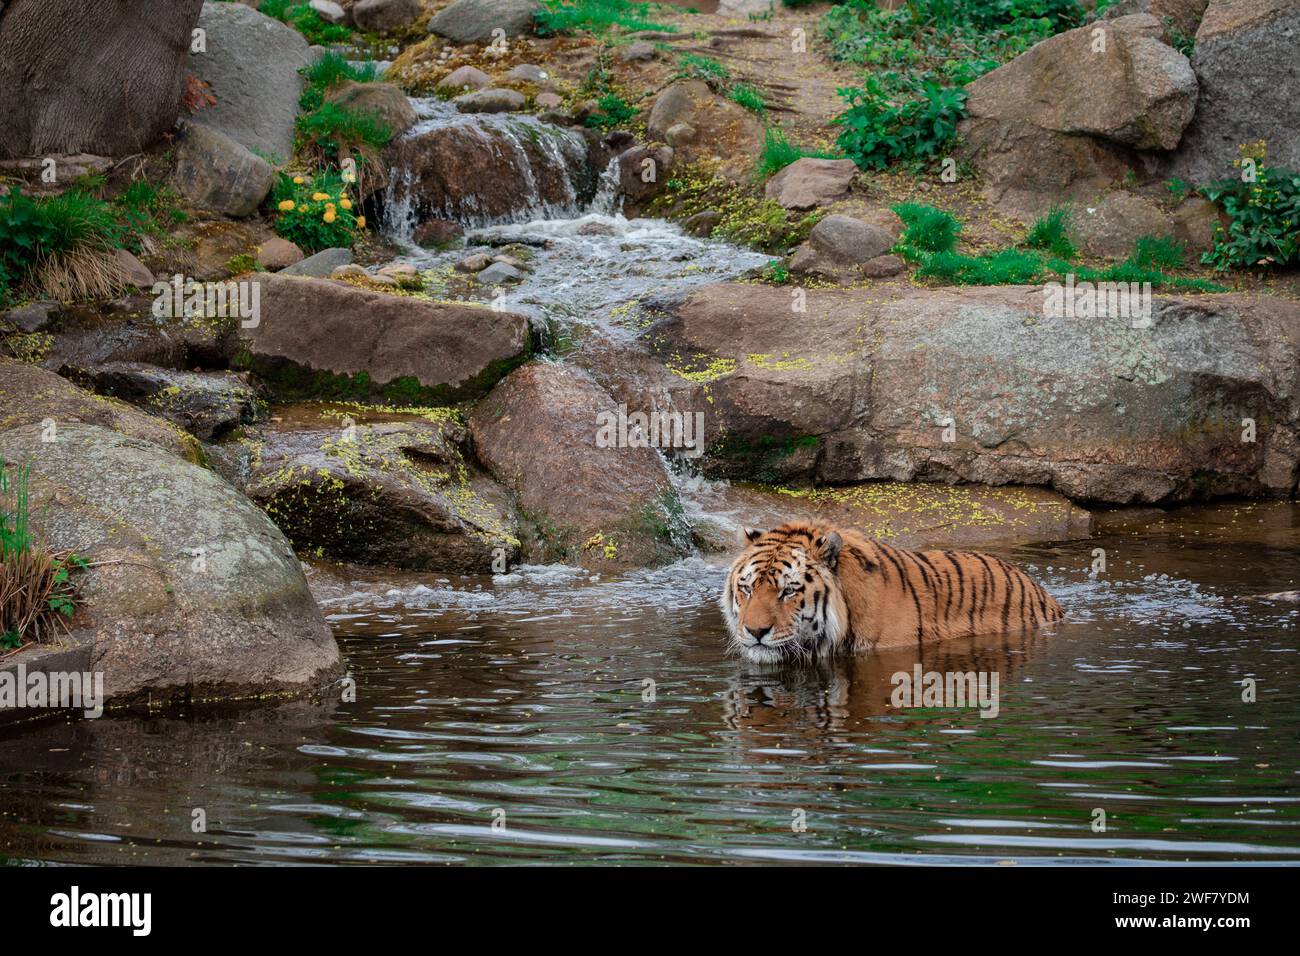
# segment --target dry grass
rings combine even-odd
[[[110,296],[128,286],[125,271],[111,249],[84,247],[67,251],[48,257],[37,266],[32,279],[47,297],[63,301]]]
[[[56,608],[66,607],[70,613],[73,590],[68,573],[69,554],[51,554],[35,546],[24,551],[7,553],[0,561],[0,635],[15,635],[23,642],[48,642],[67,632],[68,615]]]

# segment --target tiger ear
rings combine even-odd
[[[830,570],[836,569],[843,542],[839,532],[831,531],[826,535],[816,539],[815,544],[819,558]]]
[[[755,543],[767,532],[757,529],[747,528],[742,528],[743,537],[744,541],[749,544]]]

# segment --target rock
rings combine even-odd
[[[437,84],[437,88],[447,90],[457,90],[461,89],[478,90],[487,87],[491,84],[491,79],[486,73],[466,64],[454,70],[441,79]]]
[[[458,110],[464,113],[493,113],[518,111],[526,105],[526,98],[518,91],[502,88],[486,88],[461,95],[452,100]]]
[[[488,255],[481,253],[476,253],[465,257],[455,264],[455,268],[459,271],[469,273],[478,273],[486,269],[492,263],[492,259]]]
[[[206,52],[191,52],[188,71],[207,83],[216,103],[201,110],[191,122],[211,127],[272,162],[286,162],[292,155],[294,124],[304,80],[298,71],[314,60],[307,43],[295,29],[242,4],[206,2],[197,26],[206,32]]]
[[[1160,41],[1161,23],[1149,15],[1137,15],[1081,26],[1044,40],[1010,62],[967,85],[969,117],[1027,124],[1056,133],[1093,136],[1138,149],[1171,150],[1177,147],[1197,105],[1197,79],[1185,56]],[[1105,50],[1095,49],[1094,30],[1105,30]],[[1087,64],[1079,69],[1061,69],[1061,63]]]
[[[1157,203],[1140,195],[1123,191],[1110,191],[1091,205],[1075,204],[1072,210],[1070,232],[1083,252],[1092,256],[1122,259],[1132,254],[1137,239],[1144,236],[1164,237],[1173,235],[1175,228],[1173,217]]]
[[[682,163],[689,164],[705,156],[715,156],[722,160],[722,172],[730,178],[739,180],[752,175],[754,161],[764,146],[764,132],[761,123],[747,110],[737,104],[714,93],[704,81],[676,81],[657,96],[647,120],[647,129],[650,137],[667,143],[668,129],[685,123],[697,131],[694,143],[683,148]]]
[[[681,226],[688,234],[700,238],[707,238],[721,221],[723,217],[722,212],[717,210],[705,210],[684,219]]]
[[[339,417],[314,405],[280,411],[285,421],[262,434],[256,444],[245,491],[301,549],[322,553],[336,560],[445,573],[484,573],[492,571],[495,557],[511,562],[519,550],[517,519],[505,491],[464,460],[461,450],[467,433],[454,408],[435,409],[423,417],[357,409]]]
[[[493,30],[504,29],[507,39],[527,35],[533,33],[533,16],[541,7],[535,0],[455,0],[451,4],[438,12],[429,20],[429,31],[460,43],[477,43],[490,42],[493,38]]]
[[[518,64],[507,72],[504,77],[504,81],[508,83],[519,83],[542,84],[550,78],[550,74],[545,70],[533,64]]]
[[[332,24],[340,24],[346,20],[347,14],[343,7],[331,0],[311,0],[310,6],[322,20]]]
[[[407,262],[393,262],[381,267],[378,271],[379,275],[391,276],[397,278],[413,278],[419,276],[419,271],[414,264]]]
[[[1105,19],[1114,19],[1135,14],[1149,14],[1163,24],[1168,24],[1165,39],[1167,43],[1174,38],[1170,35],[1175,30],[1185,38],[1194,38],[1209,0],[1120,0],[1120,2],[1108,8],[1103,15]]]
[[[385,32],[409,25],[420,15],[421,7],[420,0],[360,0],[352,8],[352,18],[359,29],[374,32]]]
[[[153,275],[134,254],[125,249],[118,248],[113,250],[112,257],[118,272],[124,285],[142,289],[148,289],[152,287],[155,281]]]
[[[176,165],[172,180],[178,191],[192,204],[224,216],[244,217],[254,214],[270,191],[274,178],[274,170],[271,165],[228,136],[211,127],[196,123],[186,123],[176,153]]]
[[[76,375],[78,383],[100,394],[117,398],[178,426],[203,441],[211,441],[242,425],[254,423],[263,413],[264,407],[246,374],[231,372],[191,372],[166,369],[141,363],[111,361]]]
[[[1296,51],[1300,28],[1300,4],[1294,0],[1211,0],[1198,30],[1192,64],[1199,79],[1200,93],[1195,117],[1172,164],[1172,174],[1198,184],[1238,176],[1234,163],[1239,157],[1238,145],[1266,141],[1268,166],[1300,170],[1300,97],[1296,97],[1297,81]]]
[[[868,480],[964,482],[1048,486],[1078,501],[1161,504],[1228,496],[1284,497],[1295,493],[1300,452],[1300,303],[1263,295],[1155,296],[1148,329],[1118,315],[1082,318],[1049,316],[1043,288],[1001,287],[925,290],[902,287],[891,297],[874,290],[807,290],[808,321],[791,321],[789,290],[738,283],[702,287],[671,307],[642,334],[647,354],[584,350],[579,360],[629,408],[707,409],[703,471],[710,476],[786,482],[812,479],[833,485]],[[1243,418],[1255,422],[1255,441],[1243,441]],[[945,422],[953,424],[955,441],[944,441]]]
[[[750,17],[770,13],[774,8],[775,0],[720,0],[717,11],[719,16]]]
[[[328,278],[337,267],[351,263],[353,259],[352,251],[347,248],[338,247],[324,250],[284,268],[280,274],[318,278]]]
[[[900,257],[893,255],[883,255],[869,260],[861,265],[860,273],[867,278],[885,278],[903,273],[906,269],[906,264]]]
[[[459,224],[449,220],[435,218],[423,222],[416,226],[413,233],[413,239],[419,246],[437,249],[447,247],[464,237],[464,229]]]
[[[680,147],[694,142],[698,135],[696,130],[687,123],[678,123],[670,127],[665,133],[665,139],[669,146]]]
[[[647,41],[639,40],[620,48],[616,52],[616,59],[623,63],[638,62],[645,62],[653,60],[657,57],[657,51],[653,44]]]
[[[201,450],[194,439],[169,423],[145,414],[120,401],[88,392],[50,371],[0,356],[0,433],[34,424],[48,429],[56,437],[75,423],[98,426],[152,443],[168,453],[189,461],[201,461]]]
[[[769,179],[765,187],[765,195],[787,209],[805,210],[830,203],[846,195],[850,184],[857,173],[856,164],[851,160],[833,160],[804,157],[787,166]]]
[[[882,227],[843,215],[831,215],[820,220],[814,227],[809,236],[809,244],[814,250],[836,263],[859,265],[884,254],[894,245],[895,237]]]
[[[538,210],[571,211],[593,198],[607,158],[596,168],[587,141],[579,132],[557,128],[526,115],[479,117],[476,121],[438,127],[394,141],[384,153],[387,164],[404,170],[403,181],[395,188],[399,199],[410,201],[419,219],[431,217],[454,219],[466,224],[496,222],[526,211],[535,216]]]
[[[539,110],[557,110],[562,106],[563,102],[562,98],[557,94],[550,92],[542,92],[537,95],[534,101]]]
[[[339,651],[288,542],[261,511],[215,474],[179,459],[152,444],[91,425],[68,424],[55,442],[43,442],[38,424],[0,431],[0,453],[6,461],[30,464],[31,509],[38,537],[51,549],[73,549],[93,562],[80,583],[79,609],[71,622],[71,640],[91,646],[90,671],[103,671],[105,695],[117,702],[148,700],[151,705],[212,694],[225,699],[314,691],[335,678],[340,670]]]
[[[597,436],[605,414],[618,415],[615,401],[584,371],[548,362],[533,362],[513,372],[471,413],[470,426],[477,457],[495,478],[515,493],[522,513],[532,520],[538,559],[612,569],[663,563],[685,555],[689,543],[679,503],[659,454],[650,447],[619,447],[617,439],[605,448]]]
[[[380,393],[405,400],[406,404],[435,404],[481,394],[527,355],[530,345],[528,320],[522,315],[483,307],[428,302],[316,279],[288,278],[281,274],[260,277],[262,322],[255,328],[240,330],[249,365],[281,394],[290,397],[311,397],[332,393],[342,397],[363,398]]]
[[[1186,244],[1188,254],[1196,257],[1214,248],[1217,228],[1221,225],[1226,229],[1228,220],[1216,204],[1199,196],[1188,196],[1172,213],[1174,225],[1173,235],[1175,239]]]
[[[503,262],[494,262],[475,276],[478,282],[488,285],[500,285],[509,282],[517,282],[523,279],[523,275],[518,268]]]
[[[275,237],[270,225],[258,218],[236,221],[225,219],[201,219],[196,217],[174,228],[171,233],[178,253],[157,268],[166,278],[179,273],[203,281],[228,278],[232,273],[231,259],[247,256],[256,257],[258,246]],[[155,259],[167,256],[168,248],[173,244],[167,244],[155,255]]]
[[[364,113],[375,115],[388,127],[393,136],[398,136],[416,124],[418,118],[405,93],[394,84],[377,82],[360,83],[348,80],[326,94],[326,99],[341,106]]]
[[[333,279],[359,278],[366,279],[371,279],[373,278],[364,266],[356,264],[344,264],[335,267],[331,272],[329,277]]]
[[[666,173],[673,167],[674,151],[671,147],[636,146],[618,155],[619,192],[635,203],[652,197],[663,190],[668,180]]]
[[[302,251],[295,243],[277,236],[270,239],[258,247],[256,258],[257,264],[269,271],[277,271],[285,269],[304,260],[304,255]]]
[[[36,301],[0,313],[0,325],[9,324],[20,332],[27,333],[43,332],[52,326],[58,319],[61,309],[59,303],[50,301]]]

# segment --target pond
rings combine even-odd
[[[63,722],[6,730],[0,744],[0,860],[84,863],[775,863],[1300,861],[1300,659],[1297,606],[1256,596],[1298,587],[1300,508],[1291,503],[1221,504],[1107,523],[1091,540],[1002,550],[1048,585],[1070,616],[1050,634],[992,636],[884,658],[870,656],[813,667],[759,670],[726,655],[717,598],[724,567],[698,559],[613,579],[562,567],[530,567],[493,579],[312,570],[313,585],[332,621],[356,682],[355,702],[305,702]],[[923,670],[997,673],[1000,691],[996,718],[972,709],[890,707],[892,674]],[[1243,702],[1245,679],[1256,681],[1255,702]],[[196,809],[206,818],[206,833],[193,832]],[[1090,570],[1104,548],[1106,571]]]

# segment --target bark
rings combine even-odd
[[[85,152],[112,157],[142,151],[173,126],[181,106],[187,53],[203,0],[8,0],[0,11],[0,159]]]

